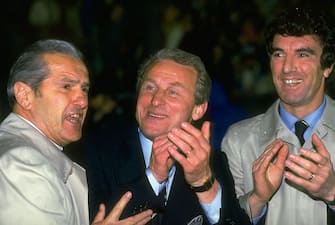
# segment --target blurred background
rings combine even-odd
[[[262,112],[277,98],[273,87],[263,40],[263,28],[271,17],[284,8],[300,6],[301,4],[324,9],[330,14],[335,15],[335,2],[330,0],[311,1],[293,0],[179,0],[170,1],[148,0],[12,0],[1,3],[1,51],[3,55],[1,60],[0,119],[4,118],[9,111],[5,88],[10,66],[25,47],[38,39],[51,38],[60,38],[74,43],[84,54],[89,69],[92,86],[90,96],[90,109],[85,130],[104,120],[106,115],[119,116],[130,120],[134,118],[135,94],[135,86],[138,66],[150,54],[163,47],[177,47],[198,55],[202,58],[213,81],[213,88],[208,112],[206,118],[211,120],[213,124],[212,142],[215,148],[219,148],[219,143],[226,129],[231,123]],[[334,85],[330,83],[328,94],[333,95]]]

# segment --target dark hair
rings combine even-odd
[[[275,17],[273,21],[268,24],[265,30],[265,40],[267,52],[272,55],[273,51],[273,40],[275,35],[278,34],[285,36],[293,36],[300,37],[306,35],[315,35],[319,38],[320,44],[323,49],[320,63],[323,68],[327,68],[331,67],[334,63],[335,59],[335,34],[334,27],[329,18],[322,12],[320,10],[314,11],[312,9],[302,8],[294,8],[294,9],[282,12],[279,16]]]
[[[81,60],[82,62],[83,58],[82,53],[72,44],[62,40],[49,39],[45,40],[40,40],[34,43],[25,50],[18,58],[11,68],[7,85],[7,92],[9,104],[12,108],[16,101],[14,94],[14,84],[19,81],[23,82],[28,85],[36,92],[40,84],[44,80],[48,77],[48,68],[42,56],[46,54],[56,54],[56,53],[68,55]]]
[[[165,48],[160,50],[148,58],[140,67],[138,71],[138,76],[136,88],[138,94],[141,87],[148,72],[153,66],[159,62],[166,60],[171,60],[179,64],[183,65],[190,66],[195,69],[197,73],[197,77],[195,99],[195,103],[198,105],[208,101],[210,93],[211,85],[211,80],[200,57],[182,50],[174,48]]]

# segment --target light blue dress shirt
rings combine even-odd
[[[306,130],[304,134],[304,139],[306,140],[310,137],[315,126],[320,119],[323,113],[326,106],[326,100],[324,97],[321,105],[313,112],[304,118],[297,118],[285,110],[281,102],[279,105],[279,113],[281,118],[284,123],[288,128],[290,130],[294,133],[295,133],[295,127],[294,125],[297,120],[304,120],[308,123],[309,127]]]

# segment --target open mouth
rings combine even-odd
[[[80,113],[72,113],[70,114],[66,117],[67,122],[68,121],[71,122],[71,123],[76,125],[81,124],[82,120],[82,114]]]
[[[285,78],[284,83],[288,85],[294,85],[299,84],[304,80],[300,79],[286,79]]]
[[[150,116],[148,117],[159,118],[167,118],[167,116],[166,115],[151,113],[147,114]]]

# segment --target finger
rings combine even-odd
[[[311,175],[311,173],[305,178],[306,177],[301,177],[289,171],[286,171],[284,174],[285,178],[294,184],[299,186],[307,190],[311,190],[312,187],[318,185],[319,182],[318,177],[313,174],[313,178]]]
[[[281,169],[284,169],[285,165],[285,162],[287,158],[289,150],[288,149],[288,145],[283,143],[284,144],[280,147],[278,152],[276,161],[274,163],[275,166]]]
[[[152,148],[154,149],[158,149],[163,147],[169,144],[172,144],[169,140],[167,135],[162,135],[158,137],[156,137],[153,141]]]
[[[299,176],[307,180],[310,178],[311,172],[310,165],[310,161],[303,158],[299,156],[294,155],[290,155],[288,160],[285,163],[286,167],[290,169],[290,171]]]
[[[109,214],[106,219],[108,221],[118,221],[120,217],[120,216],[128,202],[129,202],[132,196],[131,192],[127,191],[116,204],[113,208]]]
[[[149,222],[152,218],[153,211],[150,209],[135,215],[131,217],[132,224],[141,225],[143,225]]]
[[[171,141],[167,140],[166,141],[158,143],[153,143],[152,147],[153,153],[152,155],[157,154],[155,155],[166,152],[166,150],[169,146],[173,146],[174,145]]]
[[[316,149],[318,153],[325,157],[329,159],[330,158],[329,153],[326,148],[325,146],[319,137],[315,134],[313,134],[312,137],[312,142]]]
[[[183,123],[181,124],[181,128],[191,135],[192,139],[187,142],[190,144],[195,143],[199,143],[202,148],[204,149],[211,149],[209,148],[208,148],[210,135],[210,125],[209,121],[205,121],[202,126],[201,130],[198,129],[192,125],[188,123]]]
[[[315,165],[323,165],[327,163],[327,158],[323,156],[317,152],[311,151],[312,150],[301,149],[300,151],[300,155],[305,159],[310,160],[308,161],[313,162],[313,167],[315,168],[310,168],[314,170],[311,171],[315,171],[316,170]]]
[[[314,161],[314,159],[310,159],[306,157],[304,156],[306,155],[299,155],[291,154],[289,157],[288,163],[289,161],[294,162],[294,166],[300,167],[306,170],[307,170],[307,175],[305,176],[309,176],[310,171],[311,172],[316,173],[319,167],[319,163]],[[306,153],[307,155],[306,150],[305,150],[300,151]],[[321,158],[320,154],[319,156],[316,156],[314,157]],[[316,153],[315,153],[313,154],[318,154]]]
[[[181,129],[176,128],[172,130],[169,134],[174,134],[175,136],[179,138],[180,139],[174,139],[172,140],[169,135],[169,139],[181,148],[186,155],[190,150],[194,150],[198,152],[198,150],[209,152],[210,151],[210,147],[209,142],[206,138],[205,136],[209,136],[209,122],[205,123],[205,124],[202,129],[205,133],[205,135],[199,130],[189,123],[185,122],[181,124]]]
[[[209,121],[205,121],[202,126],[201,131],[203,135],[206,139],[208,142],[210,139],[210,123]]]
[[[168,136],[171,141],[172,142],[176,145],[183,154],[180,155],[185,155],[187,158],[187,156],[193,149],[190,143],[189,142],[191,141],[192,137],[184,131],[180,129],[176,128],[175,128],[170,132],[169,132]]]
[[[182,155],[176,148],[170,147],[168,149],[169,154],[173,157],[171,158],[173,158],[180,164],[184,167],[188,164],[190,163],[187,159],[187,157],[185,157],[183,153]],[[185,154],[186,156],[187,156],[186,153]]]
[[[207,122],[204,123],[201,130],[198,129],[191,124],[186,122],[183,122],[181,125],[181,129],[186,133],[190,135],[187,137],[192,137],[193,139],[188,141],[187,141],[188,139],[185,140],[189,143],[191,143],[195,139],[197,141],[208,141],[208,139],[206,136],[206,134],[209,138],[209,122],[205,123]]]
[[[97,223],[103,220],[105,216],[105,206],[104,204],[100,204],[99,207],[99,208],[98,212],[93,221],[93,225],[96,223]]]
[[[274,158],[277,154],[280,149],[281,149],[284,144],[282,141],[278,140],[275,140],[270,146],[270,148],[267,148],[265,152],[262,155],[262,157],[260,163],[260,169],[266,170],[270,164],[274,159]],[[279,165],[279,162],[278,163]]]

